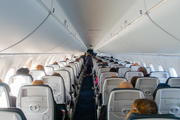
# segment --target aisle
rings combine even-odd
[[[80,93],[76,107],[76,109],[74,115],[73,120],[95,120],[95,102],[93,98],[94,94],[94,91],[91,89],[93,85],[92,76],[88,76],[84,78],[83,81]]]

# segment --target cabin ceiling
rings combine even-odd
[[[94,48],[106,35],[116,24],[137,1],[143,1],[141,0],[58,0],[58,2],[61,7],[71,22],[83,41],[87,47],[90,45],[94,46],[91,48]]]

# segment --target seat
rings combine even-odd
[[[179,118],[174,116],[175,115],[169,114],[145,114],[131,113],[127,119],[125,120],[179,120]]]
[[[44,76],[43,75],[42,80],[44,83],[45,84],[51,87],[51,88],[53,92],[54,98],[57,104],[66,104],[66,96],[65,91],[66,93],[65,89],[65,85],[62,77],[60,76]]]
[[[74,72],[75,77],[77,77],[76,67],[75,64],[72,63],[68,64],[68,65],[72,67]]]
[[[145,98],[149,99],[153,99],[153,95],[154,91],[157,87],[160,82],[158,78],[154,77],[141,77],[137,78],[135,85],[135,88],[140,89],[142,90],[145,96]]]
[[[109,72],[110,68],[99,68],[97,76],[99,81],[101,73],[105,72]]]
[[[71,92],[71,80],[69,71],[65,70],[56,70],[53,72],[59,73],[63,78],[65,85],[66,89],[70,92]]]
[[[165,83],[168,78],[169,78],[169,74],[167,72],[161,71],[155,71],[157,72],[152,72],[150,73],[150,77],[157,77],[160,81],[160,83]]]
[[[114,64],[114,63],[110,65],[110,68],[112,68],[120,64]]]
[[[148,74],[150,74],[151,70],[151,68],[149,67],[145,67],[147,71]]]
[[[42,76],[46,76],[46,74],[44,70],[31,70],[30,73],[32,76],[34,80],[42,80]]]
[[[0,119],[3,120],[27,120],[24,114],[21,109],[15,108],[0,108]]]
[[[98,79],[99,91],[101,93],[102,93],[102,89],[105,78],[113,76],[118,76],[118,73],[114,72],[105,72],[100,75],[100,79]]]
[[[45,85],[29,85],[25,86],[22,86],[19,91],[16,103],[16,107],[21,109],[24,113],[28,120],[56,120],[55,117],[56,110],[55,109],[55,103],[52,90],[49,86]]]
[[[17,96],[18,92],[20,87],[26,85],[30,85],[32,82],[33,81],[33,77],[29,74],[16,74],[12,76],[11,76],[8,81],[8,85],[9,85],[12,91],[11,92],[13,96]]]
[[[131,71],[137,71],[139,67],[142,67],[139,65],[134,66],[136,65],[129,67],[133,70]]]
[[[132,69],[130,68],[125,67],[121,68],[121,66],[118,71],[118,76],[120,77],[124,77],[125,73],[128,71],[132,71]]]
[[[129,67],[133,64],[125,64],[125,67]]]
[[[8,84],[4,83],[0,83],[0,108],[7,108],[12,106],[11,99],[9,94],[11,91],[11,90]]]
[[[132,103],[133,105],[134,100],[144,98],[144,95],[142,91],[138,89],[126,88],[120,89],[122,88],[115,88],[117,89],[113,89],[109,96],[109,98],[107,106],[107,120],[123,120],[127,115],[131,109],[132,107]]]
[[[106,78],[104,81],[104,82],[102,90],[102,105],[107,105],[108,100],[110,92],[115,88],[118,88],[119,84],[123,82],[128,81],[124,78],[114,77],[108,77],[110,78]]]
[[[52,75],[54,72],[54,68],[51,66],[45,66],[44,69],[45,67],[45,71],[47,75]]]
[[[49,64],[51,65],[47,65],[53,67],[55,71],[56,70],[57,70],[61,67],[57,64]]]
[[[180,93],[179,95],[180,91],[180,88],[174,88],[176,87],[172,88],[171,87],[169,88],[159,88],[156,93],[155,96],[155,102],[156,102],[159,109],[159,111],[158,109],[159,114],[173,114],[177,117],[180,117]]]
[[[165,82],[168,84],[172,87],[180,87],[180,77],[171,77]]]
[[[60,68],[65,66],[66,64],[66,62],[58,62],[58,64]]]
[[[115,63],[113,62],[109,62],[108,65],[110,68],[111,64]]]
[[[128,81],[129,83],[131,81],[132,77],[136,76],[143,77],[144,76],[142,72],[134,71],[127,71],[124,76]]]

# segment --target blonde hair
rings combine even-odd
[[[118,88],[133,88],[132,84],[128,82],[123,82],[119,84]]]
[[[62,76],[60,74],[55,72],[55,73],[52,74],[52,76]]]
[[[125,120],[128,118],[131,113],[147,114],[157,114],[158,112],[157,104],[156,104],[154,100],[144,99],[138,99],[134,101],[132,107],[131,111],[128,113]]]
[[[53,64],[59,64],[57,62],[53,62]]]
[[[44,66],[42,65],[37,65],[35,69],[38,70],[44,70],[45,72]]]
[[[41,80],[36,80],[32,82],[31,85],[44,85],[44,82]]]

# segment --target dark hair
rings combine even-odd
[[[143,73],[144,75],[144,76],[148,74],[146,68],[144,67],[139,67],[137,71],[139,71]]]
[[[139,76],[136,76],[132,77],[130,82],[133,86],[135,89],[135,85],[136,81]]]
[[[29,69],[27,68],[21,68],[17,70],[16,73],[17,74],[29,74]]]
[[[112,68],[108,71],[111,72],[117,72],[117,69],[116,68]]]
[[[110,62],[114,62],[114,60],[109,60]]]
[[[114,64],[118,64],[118,62],[114,62]]]

